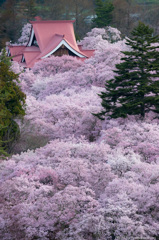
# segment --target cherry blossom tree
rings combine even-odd
[[[21,36],[18,40],[18,44],[22,45],[26,45],[28,43],[30,35],[31,29],[31,25],[32,24],[28,23],[24,25],[21,32]]]
[[[133,239],[138,237],[143,238],[156,239],[159,232],[159,226],[157,220],[158,216],[157,212],[158,204],[158,167],[156,164],[142,163],[140,160],[131,162],[131,167],[126,169],[123,164],[123,172],[122,176],[114,174],[114,165],[109,164],[110,159],[114,158],[114,162],[118,164],[115,159],[119,158],[119,152],[118,152],[105,143],[90,143],[83,139],[79,140],[75,138],[67,140],[54,140],[42,148],[13,156],[10,160],[1,162],[1,177],[0,181],[1,187],[1,200],[2,238],[21,239],[25,237],[28,239],[32,238],[47,239],[53,238],[62,239],[89,239],[93,240],[95,237],[99,239],[112,239],[115,237],[118,239]],[[120,156],[121,159],[126,158],[130,159],[130,156],[121,151]]]
[[[45,77],[52,75],[54,75],[61,72],[61,73],[64,72],[71,70],[75,70],[83,64],[83,62],[74,57],[69,56],[65,55],[62,57],[58,57],[52,56],[48,58],[46,58],[39,62],[37,62],[33,68],[33,72],[36,74],[40,74]]]
[[[80,41],[79,44],[81,44],[84,49],[98,49],[100,47],[101,41],[103,44],[107,44],[107,42],[112,43],[117,42],[121,40],[121,32],[117,29],[110,26],[108,26],[104,28],[93,28],[90,33],[89,31],[86,35],[86,37],[82,38],[84,39]]]

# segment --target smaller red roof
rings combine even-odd
[[[25,47],[24,51],[22,52],[39,52],[40,54],[40,50],[39,47],[33,46],[29,46],[31,47]]]
[[[25,61],[27,66],[31,68],[32,66],[33,68],[34,63],[35,63],[38,56],[39,56],[39,52],[38,51],[32,52],[26,51],[23,53]]]
[[[20,63],[22,58],[23,52],[25,48],[25,46],[10,46],[9,49],[11,57],[12,55],[13,60],[18,62],[19,63]]]
[[[93,56],[94,56],[95,50],[81,50],[83,54],[84,54],[89,58]]]

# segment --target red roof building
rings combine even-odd
[[[70,20],[50,21],[41,20],[37,16],[36,21],[29,21],[32,25],[29,42],[26,46],[9,46],[8,51],[8,56],[13,56],[13,60],[16,61],[23,66],[26,67],[32,68],[35,63],[52,55],[56,56],[69,55],[84,59],[91,57],[94,53],[94,50],[82,50],[81,46],[78,46],[76,42],[73,25],[74,21]]]

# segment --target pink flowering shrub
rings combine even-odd
[[[100,102],[98,102],[98,98],[97,94],[100,89],[93,87],[90,89],[84,89],[79,92],[79,89],[77,92],[72,89],[67,89],[61,93],[57,94],[52,94],[42,100],[35,99],[35,97],[28,95],[26,102],[27,106],[27,114],[24,118],[23,122],[21,126],[21,134],[20,145],[23,145],[23,150],[26,143],[27,146],[26,138],[30,139],[29,135],[30,136],[36,136],[35,141],[37,141],[37,136],[45,142],[46,140],[59,139],[67,138],[73,135],[77,137],[83,136],[91,141],[95,140],[98,135],[101,127],[101,121],[91,114],[98,109],[99,111],[101,108]],[[33,141],[32,144],[34,146]]]
[[[120,63],[123,56],[124,55],[120,52],[123,51],[129,51],[130,49],[126,46],[125,41],[126,40],[120,41],[119,41],[116,43],[110,44],[112,43],[100,41],[98,43],[98,48],[95,52],[95,56],[87,60],[86,61],[86,66],[87,68],[87,64],[92,65],[94,68],[96,78],[95,79],[93,83],[93,85],[104,87],[105,85],[105,81],[109,80],[114,78],[115,74],[113,71],[114,69],[115,71],[115,65]]]
[[[13,61],[11,67],[14,72],[18,74],[19,74],[23,71],[23,67],[21,67],[18,63],[18,62]]]
[[[128,197],[129,205],[127,205],[127,209],[129,213],[123,215],[130,216],[131,219],[137,219],[138,223],[136,226],[137,221],[134,226],[133,221],[130,221],[130,225],[125,227],[130,230],[128,234],[132,234],[132,237],[128,238],[131,239],[137,238],[134,235],[134,234],[141,238],[156,239],[159,233],[158,214],[156,214],[158,210],[158,202],[157,200],[159,192],[158,191],[158,165],[154,164],[144,163],[140,163],[138,164],[134,164],[132,170],[127,172],[124,177],[113,180],[105,190],[105,192],[102,196],[102,202],[104,198],[107,203],[108,203],[114,199],[114,211],[116,211],[115,215],[118,216],[117,212],[118,210],[123,211],[126,206],[124,199],[119,203],[119,197],[123,196]],[[131,207],[132,201],[134,206],[138,210],[131,214]],[[114,227],[119,226],[120,228],[120,221],[117,225],[113,223]],[[115,236],[121,235],[121,232],[116,232]],[[140,231],[137,234],[136,230]],[[125,228],[123,224],[123,231]],[[122,203],[124,205],[122,208]],[[135,226],[137,227],[135,231]],[[120,207],[118,208],[118,204]]]
[[[129,149],[130,149],[137,153],[141,156],[142,161],[149,162],[159,162],[159,147],[158,149],[159,143],[159,127],[158,122],[157,124],[155,120],[153,122],[147,115],[147,123],[146,121],[136,120],[131,120],[131,118],[126,120],[118,119],[120,120],[109,120],[109,124],[107,119],[103,124],[103,128],[101,136],[100,141],[105,142],[111,146],[111,148],[119,148],[124,149],[129,151]]]
[[[32,70],[33,70],[33,73],[38,74],[39,74],[44,77],[49,77],[47,76],[58,74],[56,73],[61,73],[66,72],[70,70],[74,71],[75,70],[79,67],[83,65],[83,62],[75,57],[70,57],[72,56],[63,55],[65,56],[59,57],[52,56],[44,59],[36,63],[35,64]]]
[[[91,88],[92,84],[96,81],[96,77],[95,75],[94,68],[89,63],[89,65],[78,68],[74,71],[71,70],[67,72],[63,73],[58,73],[54,76],[46,77],[45,78],[38,75],[34,77],[36,77],[36,81],[32,84],[32,88],[30,89],[32,92],[33,96],[34,96],[39,99],[43,99],[48,96],[54,94],[58,94],[69,89],[73,89],[73,93],[75,91],[80,92],[82,88],[86,89]]]
[[[87,33],[83,40],[80,41],[79,44],[82,45],[83,49],[99,49],[101,43],[107,45],[109,43],[117,42],[121,40],[121,34],[119,30],[115,28],[108,26],[105,28],[94,28],[89,32]]]
[[[24,70],[23,68],[23,70],[19,76],[20,84],[21,88],[25,93],[30,94],[31,92],[32,85],[33,85],[36,80],[36,77],[32,71],[33,70],[27,69]]]

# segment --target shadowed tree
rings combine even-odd
[[[3,153],[3,151],[10,153],[13,142],[19,137],[20,132],[19,127],[16,121],[15,122],[16,119],[25,115],[25,95],[21,90],[17,83],[18,83],[18,74],[15,74],[10,68],[10,64],[4,57],[5,49],[0,57],[0,153],[4,154]]]
[[[70,12],[70,17],[76,20],[74,25],[75,27],[75,31],[77,36],[79,36],[79,38],[83,37],[86,33],[87,32],[91,29],[91,19],[90,22],[87,21],[89,17],[91,18],[94,14],[94,9],[93,0],[70,0],[68,6],[69,4]]]
[[[121,32],[127,36],[129,36],[134,27],[137,26],[138,20],[142,18],[141,17],[142,6],[137,3],[136,0],[114,0],[113,3],[114,7],[113,16],[113,23]]]
[[[89,16],[92,16],[94,13],[94,9],[93,0],[58,0],[60,1],[52,0],[47,0],[44,5],[46,10],[44,18],[49,19],[55,20],[59,20],[63,19],[64,20],[75,20],[75,24],[74,25],[76,34],[80,37],[82,36],[83,37],[86,32],[90,30],[91,26],[91,24],[87,24],[86,18]],[[47,11],[47,16],[46,14]]]
[[[114,7],[111,1],[105,1],[99,0],[95,0],[95,8],[96,18],[94,20],[95,25],[100,28],[103,27],[110,25],[111,25],[112,21],[112,12],[114,9]]]
[[[2,11],[0,17],[0,37],[1,39],[0,44],[0,48],[4,47],[5,46],[5,42],[11,40],[11,41],[15,41],[16,37],[17,33],[18,35],[18,29],[19,31],[18,25],[16,11],[15,4],[16,6],[16,0],[8,0],[3,4],[2,9]]]

